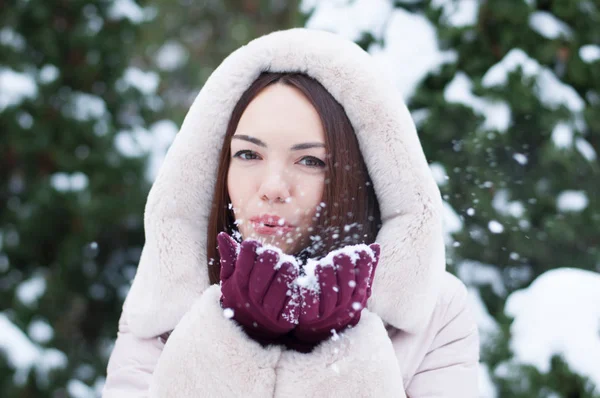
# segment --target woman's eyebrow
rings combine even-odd
[[[267,145],[264,142],[257,138],[246,135],[240,135],[235,135],[231,138],[234,139],[239,139],[244,140],[262,147],[265,147],[266,149]]]
[[[299,150],[303,150],[313,148],[324,148],[325,144],[318,142],[309,142],[307,143],[303,143],[294,145],[289,149],[293,151]],[[232,139],[238,139],[246,141],[262,147],[267,147],[267,144],[257,138],[250,136],[241,134],[237,134],[232,137]]]
[[[301,150],[313,148],[324,148],[325,144],[317,142],[308,142],[310,143],[305,143],[297,144],[291,147],[291,150]]]

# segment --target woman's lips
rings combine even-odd
[[[287,233],[292,232],[295,228],[288,226],[281,226],[277,225],[273,226],[264,224],[259,222],[252,221],[252,225],[255,232],[261,235],[284,235]]]
[[[278,216],[274,215],[265,214],[257,217],[254,217],[250,220],[255,231],[257,233],[261,235],[283,235],[290,232],[294,230],[293,226],[286,223],[284,219]]]

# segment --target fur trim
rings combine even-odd
[[[433,311],[445,265],[440,193],[430,171],[409,112],[397,91],[376,67],[369,55],[354,43],[332,33],[303,29],[292,29],[266,35],[233,52],[212,74],[191,107],[179,133],[173,143],[148,197],[145,215],[146,242],[136,276],[127,299],[130,310],[129,323],[133,332],[143,337],[155,336],[174,328],[183,315],[208,286],[205,231],[208,223],[219,153],[230,115],[239,98],[262,71],[306,73],[320,82],[344,108],[354,128],[380,204],[383,226],[376,240],[382,246],[382,254],[368,307],[388,323],[399,329],[416,332],[425,327]]]
[[[325,341],[309,354],[303,354],[292,351],[284,351],[276,369],[277,376],[274,396],[280,397],[368,397],[405,397],[402,375],[394,348],[381,319],[376,315],[365,309],[357,326],[339,335],[337,339],[333,338]]]
[[[272,396],[276,380],[275,368],[281,354],[281,348],[277,346],[264,347],[250,339],[236,323],[224,317],[219,302],[221,289],[215,284],[208,289],[183,318],[167,341],[156,367],[150,388],[150,397],[263,397]]]

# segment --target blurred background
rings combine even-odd
[[[144,243],[143,214],[147,192],[187,110],[208,76],[230,51],[267,32],[301,25],[341,33],[370,52],[409,104],[434,176],[444,197],[448,268],[467,284],[481,331],[482,357],[480,369],[481,397],[600,397],[600,93],[600,3],[596,0],[145,0],[0,0],[0,397],[99,397],[121,310]]]

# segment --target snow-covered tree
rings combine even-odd
[[[305,23],[310,27],[338,31],[367,49],[403,94],[416,121],[424,148],[445,200],[449,268],[468,285],[482,336],[481,397],[599,397],[600,393],[598,318],[600,255],[600,160],[600,5],[594,0],[302,0],[298,10],[296,1],[169,1],[101,0],[78,1],[7,0],[0,9],[0,319],[0,397],[98,396],[123,300],[135,271],[143,240],[142,215],[147,191],[177,126],[165,117],[179,121],[206,77],[231,50],[262,33]]]
[[[0,397],[88,397],[100,395],[109,354],[115,338],[121,306],[136,269],[144,239],[142,222],[146,196],[167,148],[175,136],[179,122],[208,75],[229,52],[254,37],[278,29],[302,25],[304,20],[296,1],[207,1],[115,0],[63,1],[51,0],[7,0],[0,9],[0,304]]]
[[[482,397],[588,397],[600,395],[600,376],[595,365],[587,359],[598,355],[598,311],[587,308],[595,300],[589,290],[579,290],[584,280],[596,279],[600,268],[600,163],[597,156],[600,146],[600,5],[594,1],[550,0],[400,0],[304,1],[303,6],[312,13],[307,26],[335,31],[359,43],[379,61],[393,83],[402,91],[417,124],[420,136],[445,201],[449,269],[457,274],[470,288],[482,335]],[[554,309],[543,303],[556,303],[553,297],[572,306],[568,321],[563,307]],[[568,282],[563,266],[586,270]],[[554,329],[563,322],[570,322],[577,327]],[[574,352],[573,344],[587,347],[588,351]],[[589,301],[578,305],[569,296]]]
[[[151,7],[143,8],[131,0],[95,1],[10,0],[3,2],[0,14],[0,203],[0,397],[94,396],[101,385],[127,286],[133,275],[143,241],[142,217],[146,195],[159,159],[175,134],[175,125],[167,120],[158,120],[164,104],[156,93],[160,80],[155,72],[136,67],[132,58],[142,25],[156,15]]]
[[[156,9],[158,16],[143,30],[142,45],[142,53],[146,62],[156,67],[160,74],[162,83],[158,91],[171,110],[174,120],[182,120],[205,80],[227,55],[252,39],[275,30],[284,29],[296,26],[303,26],[306,17],[299,10],[300,0],[261,0],[190,1],[152,0],[152,6]]]

